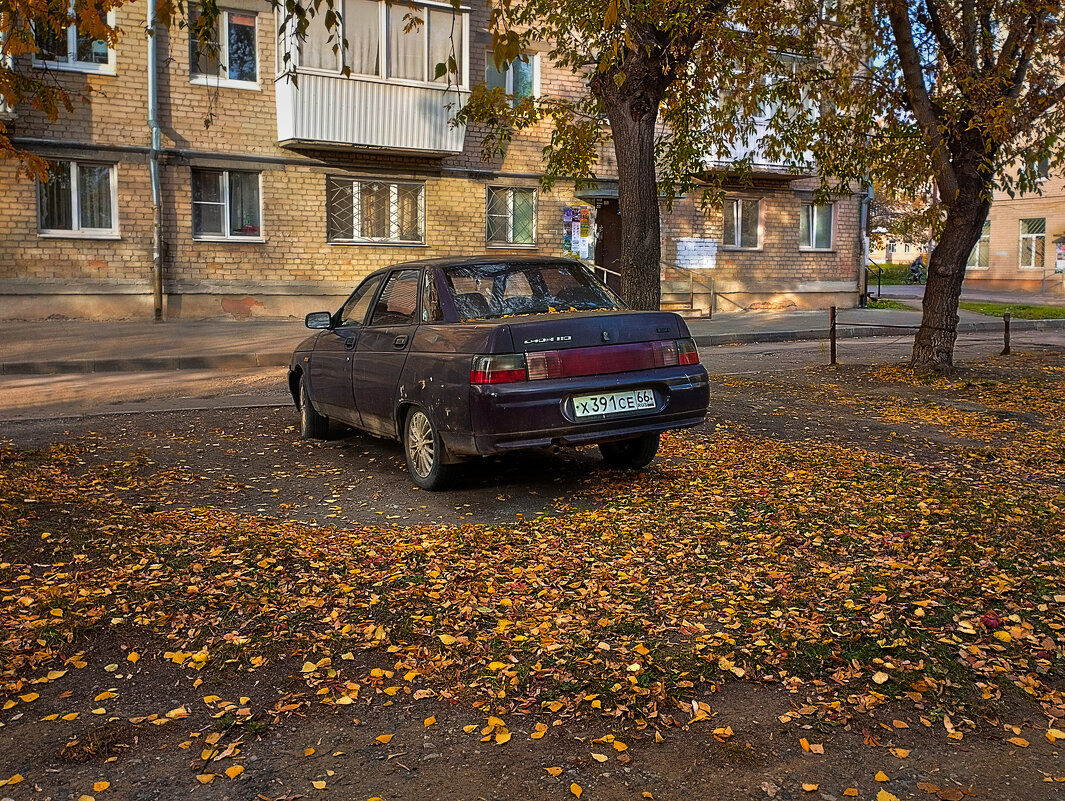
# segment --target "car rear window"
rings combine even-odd
[[[521,262],[453,266],[444,269],[447,285],[451,291],[457,311],[462,319],[483,319],[526,314],[537,314],[578,310],[618,309],[625,307],[613,292],[597,280],[583,264],[549,262],[539,263]]]

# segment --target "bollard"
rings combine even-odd
[[[1010,325],[1011,315],[1008,311],[1003,314],[1004,330],[1003,334],[1004,338],[1004,346],[1000,355],[1010,355],[1011,351],[1010,342]]]
[[[830,306],[829,332],[830,350],[830,365],[836,365],[837,361],[836,344],[836,320],[837,306]]]

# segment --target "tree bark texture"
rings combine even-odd
[[[613,70],[593,79],[592,89],[600,99],[610,123],[618,170],[618,197],[621,220],[621,283],[623,299],[634,309],[657,310],[660,305],[660,272],[661,250],[660,213],[656,171],[655,132],[660,104],[670,79],[663,70],[664,58],[633,52],[623,63],[619,73],[625,77],[620,86],[615,83]]]
[[[977,176],[961,182],[961,189],[954,203],[949,205],[942,237],[930,254],[927,282],[922,303],[922,322],[914,340],[911,365],[916,372],[922,373],[947,371],[953,368],[953,353],[957,337],[958,308],[968,257],[979,239],[990,205],[987,199],[992,189]]]

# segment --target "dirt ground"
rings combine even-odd
[[[893,701],[837,717],[815,713],[809,688],[741,679],[697,683],[695,710],[637,723],[631,717],[520,708],[497,719],[453,690],[415,677],[400,682],[402,661],[384,648],[357,650],[322,666],[296,642],[258,671],[235,664],[176,665],[177,633],[168,639],[125,627],[97,626],[55,649],[58,658],[29,673],[0,707],[0,799],[264,799],[574,799],[838,799],[1048,799],[1065,797],[1065,759],[1052,732],[1065,727],[1034,700],[1014,691],[962,734],[918,706]],[[91,478],[106,502],[141,511],[202,508],[267,520],[343,529],[368,525],[401,531],[410,526],[515,525],[605,507],[603,487],[628,482],[626,475],[604,469],[594,449],[558,454],[521,454],[473,465],[459,489],[445,494],[420,492],[406,478],[398,445],[354,433],[322,442],[299,441],[291,408],[174,411],[4,425],[0,439],[16,449],[45,450],[63,442],[77,449],[77,475]],[[719,430],[776,442],[839,445],[939,473],[990,481],[1024,463],[1025,479],[1048,499],[1063,486],[1065,455],[1057,438],[1065,418],[1065,353],[1051,347],[1038,353],[989,358],[944,382],[921,383],[896,366],[809,366],[760,374],[715,375],[711,414],[703,427],[675,437],[658,462],[684,464],[686,449],[708,444]],[[18,604],[13,566],[50,561],[47,539],[72,521],[34,509],[35,498],[0,498],[0,508],[19,509],[0,530],[0,605]],[[1064,675],[1060,639],[1047,682],[1060,691]],[[363,692],[336,704],[335,693],[355,679]],[[1038,465],[1010,455],[1039,442]],[[1045,591],[1065,599],[1065,575]]]

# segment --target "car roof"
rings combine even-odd
[[[515,264],[532,263],[541,264],[548,263],[571,264],[576,260],[571,258],[552,256],[523,255],[519,256],[509,255],[483,254],[484,255],[457,257],[444,257],[416,260],[394,264],[378,270],[373,274],[383,273],[394,269],[407,268],[442,268],[491,264]]]

